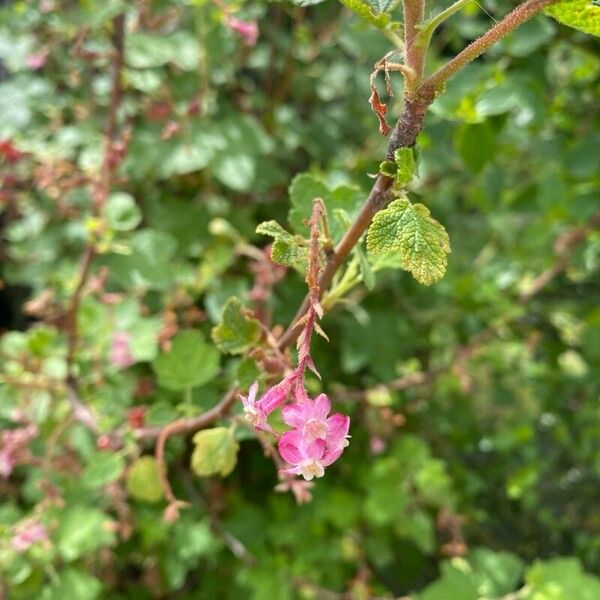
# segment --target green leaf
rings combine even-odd
[[[545,9],[545,13],[551,16],[560,22],[571,27],[592,35],[600,36],[600,6],[590,0],[563,0],[559,2],[551,5]]]
[[[197,68],[200,55],[200,50],[198,42],[193,35],[184,31],[179,31],[169,35],[138,33],[132,33],[126,36],[126,64],[131,67],[143,69],[164,66],[171,61],[183,70],[193,70]]]
[[[404,147],[396,150],[395,153],[395,161],[397,165],[396,180],[397,185],[404,186],[411,181],[414,175],[416,166],[414,156],[413,149]]]
[[[359,263],[360,271],[362,276],[363,282],[368,290],[372,290],[375,286],[375,276],[370,264],[361,245],[359,243],[356,247],[356,251],[359,259]]]
[[[256,345],[261,336],[261,331],[259,322],[255,319],[248,317],[240,300],[236,297],[231,297],[227,302],[222,312],[220,323],[212,329],[212,338],[219,349],[223,352],[233,354],[239,354]]]
[[[523,569],[523,563],[521,559],[513,554],[506,552],[495,552],[486,548],[477,548],[469,554],[468,561],[480,580],[479,591],[482,596],[493,598],[501,597],[515,590],[521,578]]]
[[[233,469],[237,461],[237,454],[239,445],[235,438],[231,429],[226,427],[219,427],[201,431],[196,434],[193,439],[195,445],[191,459],[191,466],[194,472],[198,475],[204,477],[218,474],[222,476],[228,475]]]
[[[447,562],[442,564],[442,576],[438,580],[426,587],[424,591],[418,595],[418,600],[478,600],[479,596],[477,582],[472,573],[468,571],[468,566],[463,560],[455,562],[466,565],[465,571],[459,569]]]
[[[177,391],[192,387],[203,385],[216,377],[219,371],[219,353],[214,346],[206,342],[203,335],[198,331],[189,330],[178,333],[173,339],[171,349],[167,352],[160,353],[152,364],[153,369],[157,376],[159,384],[168,389]]]
[[[497,147],[496,136],[491,126],[486,122],[479,124],[464,124],[458,128],[454,137],[454,145],[468,169],[474,173],[480,172],[485,166],[495,155],[497,151]]]
[[[102,590],[102,582],[90,574],[78,569],[68,568],[60,571],[60,572],[48,590],[48,594],[43,596],[43,600],[64,600],[68,598],[80,600],[95,600],[99,597]]]
[[[60,526],[57,535],[57,549],[64,560],[70,562],[103,546],[113,544],[115,540],[115,534],[110,530],[111,520],[106,514],[97,509],[76,505],[61,515]]]
[[[120,475],[125,467],[124,461],[121,455],[113,452],[96,452],[91,457],[82,475],[82,482],[86,487],[93,488],[98,488],[117,479]]]
[[[395,178],[398,171],[398,166],[395,161],[387,160],[380,163],[379,169],[380,173],[387,176],[391,178]]]
[[[393,0],[341,0],[339,1],[366,21],[380,28],[385,28],[390,20],[390,16],[386,11],[392,10],[397,3]]]
[[[130,495],[137,500],[149,503],[155,503],[161,500],[163,496],[163,492],[160,481],[158,467],[155,459],[151,456],[142,456],[135,461],[130,467],[127,476],[127,488]]]
[[[141,212],[136,204],[135,199],[129,194],[122,192],[114,192],[108,199],[103,211],[104,216],[112,229],[119,231],[129,231],[135,229],[140,223],[142,219]]]
[[[131,253],[127,255],[110,255],[102,258],[110,270],[110,277],[124,287],[138,287],[150,289],[165,289],[170,285],[173,279],[172,259],[176,250],[176,242],[173,236],[166,232],[152,229],[142,229],[131,234],[130,247]]]
[[[291,207],[288,216],[288,220],[293,231],[307,238],[309,230],[305,223],[311,216],[314,198],[321,198],[326,208],[332,237],[334,242],[338,242],[347,228],[334,214],[339,210],[344,210],[351,219],[356,214],[364,199],[364,195],[357,187],[346,185],[340,186],[332,190],[317,178],[307,173],[303,173],[296,176],[290,185],[289,190]]]
[[[309,230],[305,223],[311,214],[314,198],[321,198],[327,207],[330,191],[328,187],[322,182],[313,176],[306,173],[303,173],[296,176],[292,181],[289,188],[289,192],[291,204],[288,216],[288,220],[290,225],[294,231],[302,235],[307,235]]]
[[[432,217],[428,208],[421,204],[412,204],[407,198],[394,200],[388,207],[375,215],[367,236],[367,248],[370,253],[378,255],[396,252],[401,255],[405,269],[411,272],[417,281],[428,286],[444,276],[447,264],[446,254],[450,252],[449,238],[443,226]]]
[[[215,177],[225,185],[237,191],[247,191],[251,188],[256,172],[256,160],[252,155],[239,151],[218,153],[211,163],[212,170]]]
[[[543,561],[538,561],[527,571],[525,578],[528,588],[528,594],[523,596],[524,600],[597,600],[600,596],[600,580],[595,577],[584,572],[577,558],[558,558],[553,560]]]
[[[280,225],[276,221],[272,220],[259,224],[256,230],[257,233],[270,236],[274,239],[271,249],[271,257],[273,261],[286,266],[292,266],[301,265],[306,262],[308,255],[308,250],[307,246],[301,245],[302,239],[298,236],[294,236],[288,232]]]

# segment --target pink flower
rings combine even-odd
[[[23,552],[37,542],[48,542],[48,535],[45,526],[38,522],[30,522],[21,526],[11,540],[11,547],[18,552]]]
[[[296,429],[285,433],[280,437],[278,446],[279,452],[282,458],[292,466],[282,472],[294,475],[302,475],[306,481],[310,481],[315,477],[319,478],[323,476],[325,468],[333,463],[342,453],[344,449],[340,447],[328,449],[324,440],[318,439],[311,443],[307,443],[300,431]]]
[[[112,337],[109,358],[111,364],[118,369],[125,369],[136,363],[130,348],[131,337],[129,333],[124,331],[115,331]]]
[[[241,36],[245,45],[250,46],[254,46],[256,43],[258,38],[259,32],[258,26],[256,22],[251,22],[239,20],[231,16],[227,16],[225,21],[226,25]]]
[[[307,398],[283,408],[282,413],[284,422],[300,431],[306,443],[310,444],[317,440],[324,440],[329,448],[342,449],[348,445],[348,434],[350,421],[349,417],[337,413],[328,418],[331,404],[326,394],[321,394],[314,401]]]
[[[291,390],[296,375],[293,373],[285,378],[278,384],[272,387],[264,394],[260,400],[256,401],[256,396],[258,389],[258,381],[251,385],[247,398],[240,394],[246,418],[256,429],[275,433],[267,423],[267,419],[268,415],[284,403]]]
[[[258,381],[255,381],[249,389],[248,396],[245,396],[238,394],[242,402],[246,420],[257,429],[262,430],[268,430],[269,427],[266,422],[267,414],[257,405],[256,396],[258,389]]]
[[[39,52],[37,53],[31,54],[26,57],[26,66],[31,70],[39,70],[45,65],[47,57],[47,52]]]
[[[27,446],[32,439],[36,436],[38,431],[36,425],[27,425],[29,426],[0,432],[0,478],[8,479],[16,465],[25,463],[30,458],[30,453]]]

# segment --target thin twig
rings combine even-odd
[[[423,126],[426,110],[433,101],[441,85],[450,77],[469,62],[484,52],[503,37],[556,0],[528,0],[506,16],[485,34],[466,48],[447,64],[422,83],[413,94],[409,89],[405,94],[403,108],[399,118],[390,136],[386,160],[393,160],[395,152],[399,147],[412,147]],[[321,295],[327,290],[335,274],[369,226],[375,214],[388,205],[392,198],[390,191],[392,179],[380,173],[377,178],[360,212],[328,260],[319,283]],[[279,348],[285,348],[296,339],[300,331],[299,323],[309,307],[308,295],[301,304],[291,324],[279,339]],[[420,56],[415,59],[414,52],[406,48],[406,61],[409,67],[418,72]],[[412,15],[418,14],[418,6],[408,2]],[[409,60],[417,60],[416,66],[410,63]]]
[[[518,6],[484,34],[470,44],[457,55],[422,83],[422,88],[429,87],[438,91],[448,79],[470,62],[477,58],[497,42],[506,36],[532,17],[557,0],[529,0]]]
[[[102,166],[99,180],[94,190],[92,201],[92,211],[94,215],[98,216],[110,192],[113,173],[117,165],[114,155],[114,141],[116,134],[117,114],[122,94],[121,76],[124,60],[124,15],[120,14],[113,19],[113,61],[111,97],[105,127],[105,140]],[[75,390],[77,385],[76,375],[73,370],[79,338],[78,324],[77,320],[79,308],[85,287],[91,271],[92,263],[96,253],[94,244],[91,240],[86,246],[82,257],[77,279],[77,284],[65,317],[68,341],[67,358],[67,372],[70,379],[69,383]]]
[[[195,417],[179,419],[159,428],[145,428],[136,431],[136,438],[141,439],[157,437],[155,449],[155,458],[158,466],[159,476],[166,497],[170,504],[175,506],[183,504],[175,497],[169,481],[164,455],[166,443],[171,436],[186,433],[194,432],[207,426],[225,414],[231,407],[236,399],[238,388],[234,384],[214,407]]]

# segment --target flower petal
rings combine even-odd
[[[341,447],[336,449],[331,449],[326,451],[321,460],[322,465],[325,467],[330,465],[334,462],[341,456],[343,450]]]
[[[248,393],[248,401],[254,403],[257,393],[259,385],[258,381],[255,381],[250,387]]]
[[[292,465],[298,465],[304,458],[301,448],[303,443],[300,431],[294,430],[285,433],[280,437],[278,445],[279,455],[287,462]]]
[[[348,434],[350,423],[350,419],[348,416],[337,413],[327,419],[328,430],[326,439],[327,443],[330,447],[343,447],[343,442]]]
[[[294,404],[290,404],[283,407],[282,412],[283,421],[288,425],[292,427],[299,428],[303,426],[307,419],[305,403],[301,404],[296,403]]]
[[[313,412],[313,417],[320,419],[325,419],[327,416],[331,408],[331,404],[326,394],[321,394],[314,399]]]

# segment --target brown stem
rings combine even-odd
[[[386,160],[393,160],[395,151],[401,147],[411,147],[422,129],[427,109],[434,100],[436,92],[443,83],[461,68],[484,52],[496,42],[556,0],[528,0],[516,8],[482,36],[476,40],[430,77],[414,91],[406,90],[402,112],[390,136]],[[325,292],[337,271],[370,224],[374,215],[387,206],[391,199],[389,192],[392,180],[381,173],[376,180],[359,214],[330,257],[319,282],[321,295]],[[406,61],[414,64],[407,64],[416,71],[422,69],[424,57],[416,54],[418,50],[413,38],[409,36],[409,28],[413,36],[417,30],[416,26],[422,19],[422,6],[417,2],[405,0],[405,26],[407,44],[406,53]],[[279,339],[279,349],[285,348],[296,339],[300,331],[298,323],[307,311],[309,304],[309,300],[307,295],[300,306],[290,326]]]
[[[434,90],[439,90],[448,79],[470,62],[477,58],[498,41],[510,33],[526,21],[540,12],[546,7],[558,0],[529,0],[518,6],[484,34],[473,42],[426,80],[421,87],[430,87]]]
[[[425,52],[416,42],[419,24],[423,21],[424,9],[424,0],[404,0],[405,18],[406,63],[416,74],[414,90],[408,80],[401,114],[390,136],[386,159],[393,159],[396,149],[403,147],[412,147],[423,126],[426,110],[435,98],[435,93],[444,82],[466,64],[476,58],[497,41],[556,0],[529,0],[514,10],[485,34],[466,48],[417,88],[421,80],[424,66]],[[327,262],[318,282],[319,297],[327,290],[335,274],[368,228],[375,214],[388,205],[392,198],[390,191],[393,180],[383,174],[379,174],[360,212],[333,252],[329,254]],[[180,433],[188,433],[206,426],[224,414],[234,402],[237,389],[233,386],[215,407],[193,419],[180,419],[158,430],[150,429],[137,432],[140,438],[158,436],[155,453],[162,485],[170,505],[167,512],[175,515],[180,502],[175,498],[167,476],[164,452],[166,442],[170,436]],[[301,330],[301,320],[311,305],[310,294],[305,297],[289,327],[277,341],[278,349],[283,350],[295,341]],[[425,374],[422,380],[430,380]]]
[[[419,27],[424,18],[424,0],[403,0],[404,16],[405,48],[405,65],[412,69],[415,75],[414,79],[410,78],[405,78],[406,93],[411,93],[420,84],[423,75],[426,49],[419,46],[417,42]]]
[[[136,432],[137,438],[151,438],[156,436],[155,457],[157,464],[161,483],[167,499],[170,504],[176,505],[178,502],[172,490],[168,477],[166,464],[164,458],[164,453],[167,440],[174,435],[193,432],[202,429],[224,415],[231,407],[236,399],[237,386],[232,386],[218,404],[207,411],[193,418],[183,418],[172,422],[163,427],[141,429]]]
[[[319,292],[321,296],[328,288],[335,274],[343,263],[348,255],[368,228],[375,214],[388,205],[392,198],[390,191],[393,180],[381,173],[377,178],[357,217],[329,257],[323,272],[319,280]],[[395,151],[401,147],[410,147],[414,145],[417,137],[423,126],[426,109],[433,100],[433,94],[427,94],[425,90],[415,96],[407,96],[404,100],[404,105],[399,119],[390,136],[387,154],[387,159],[393,159]],[[300,333],[301,327],[299,323],[310,305],[310,299],[308,294],[300,306],[291,324],[278,341],[279,348],[283,349],[292,344]]]
[[[116,16],[113,20],[113,33],[112,37],[113,49],[112,78],[111,98],[105,125],[105,141],[101,174],[92,198],[92,211],[97,217],[110,192],[113,171],[116,166],[113,155],[113,147],[117,124],[117,114],[122,94],[121,79],[121,74],[124,62],[124,14]],[[90,274],[93,260],[96,254],[94,244],[90,241],[86,246],[82,257],[78,277],[78,281],[65,317],[67,333],[67,368],[70,386],[76,390],[76,378],[73,370],[79,337],[77,317],[81,300],[85,286]]]

